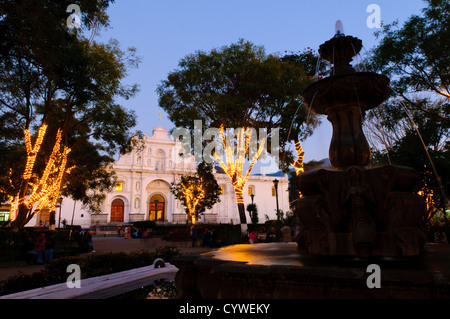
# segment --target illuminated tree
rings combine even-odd
[[[203,162],[198,165],[196,174],[186,175],[182,175],[179,182],[175,181],[171,183],[171,191],[174,195],[183,205],[188,216],[188,220],[193,224],[198,220],[198,216],[207,209],[211,209],[213,205],[220,201],[220,197],[221,189],[217,182],[213,173],[212,172],[212,167],[204,162]]]
[[[294,155],[288,146],[309,136],[317,121],[303,105],[301,95],[303,89],[314,80],[305,72],[304,63],[313,59],[281,58],[276,55],[267,55],[263,47],[255,45],[247,41],[241,40],[236,43],[206,52],[198,51],[182,59],[179,64],[179,69],[171,72],[158,88],[159,104],[168,114],[171,121],[179,128],[185,128],[195,131],[194,120],[201,120],[205,128],[217,128],[221,131],[217,134],[225,153],[211,154],[229,176],[235,191],[242,230],[246,231],[246,217],[242,191],[254,164],[262,154],[264,148],[270,153],[274,152],[273,157],[281,169],[287,172],[290,164],[294,162]],[[249,157],[249,143],[256,138],[252,132],[264,129],[267,134],[257,139],[258,145]],[[228,128],[237,130],[239,136],[227,141],[226,132]],[[250,165],[246,172],[243,171],[245,157]],[[202,143],[206,144],[208,140],[204,139]],[[305,56],[313,54],[309,52]]]
[[[71,149],[65,146],[61,152],[61,143],[62,131],[58,130],[55,143],[44,170],[41,176],[37,176],[37,174],[33,173],[36,162],[36,158],[41,149],[42,144],[47,130],[47,125],[43,124],[39,129],[35,143],[32,145],[29,130],[25,130],[25,142],[27,158],[22,178],[21,184],[17,193],[13,195],[9,195],[9,199],[11,204],[10,213],[10,219],[22,225],[24,225],[37,213],[43,209],[48,208],[51,213],[55,211],[62,186],[62,181],[65,174],[69,174],[72,168],[66,168],[68,155]],[[11,178],[10,181],[12,187],[13,187]]]
[[[11,201],[12,228],[22,228],[36,213],[45,208],[54,212],[57,198],[64,194],[89,204],[91,194],[97,194],[89,189],[105,189],[109,187],[113,178],[112,174],[105,173],[115,154],[130,150],[131,129],[135,124],[135,115],[115,102],[117,97],[130,98],[138,91],[136,86],[126,86],[121,83],[127,73],[127,68],[137,66],[138,60],[135,56],[135,50],[122,51],[117,42],[113,40],[106,44],[95,41],[95,33],[102,27],[108,25],[108,17],[105,13],[110,1],[78,1],[82,14],[82,29],[70,29],[67,25],[67,7],[71,2],[46,0],[22,1],[0,0],[0,97],[1,149],[5,151],[1,156],[0,169],[1,194]],[[90,38],[85,38],[86,30],[91,32]]]
[[[220,128],[221,135],[226,157],[226,165],[220,155],[216,152],[214,153],[214,157],[221,166],[225,173],[230,177],[235,193],[241,220],[245,220],[245,215],[243,195],[245,185],[248,180],[251,170],[264,149],[266,140],[264,138],[260,141],[258,149],[251,159],[249,160],[250,164],[244,175],[244,163],[246,158],[249,153],[250,143],[252,136],[252,132],[255,133],[255,131],[249,128],[245,128],[238,130],[237,137],[237,151],[235,151],[234,142],[230,143],[231,139],[227,138],[224,127],[222,125]]]
[[[304,172],[304,165],[303,160],[304,156],[304,152],[299,141],[298,140],[295,144],[295,148],[297,153],[297,157],[296,161],[291,164],[295,167],[294,168],[297,176],[298,175]]]

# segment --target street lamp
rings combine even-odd
[[[276,201],[276,205],[277,209],[276,214],[277,212],[277,221],[279,221],[280,215],[279,217],[279,212],[278,195],[278,185],[279,181],[276,179],[273,180],[273,181],[275,189]]]
[[[59,215],[58,224],[58,228],[60,228],[61,216],[61,211],[63,198],[61,195],[61,198],[60,196],[58,200],[59,204]]]
[[[251,197],[252,205],[254,202],[254,196],[256,195],[252,194],[250,195]]]

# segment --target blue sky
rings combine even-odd
[[[420,13],[425,4],[424,0],[324,0],[320,1],[286,0],[118,0],[107,10],[110,17],[110,28],[101,32],[99,41],[106,41],[110,38],[117,39],[123,48],[134,46],[142,60],[138,69],[131,70],[125,82],[140,84],[140,91],[135,98],[121,103],[129,109],[134,109],[138,117],[138,124],[136,128],[150,135],[154,126],[162,126],[170,129],[175,127],[161,109],[162,121],[158,115],[158,97],[155,90],[160,81],[166,78],[168,73],[177,68],[179,60],[185,56],[198,50],[206,51],[236,42],[241,38],[265,47],[267,53],[290,51],[300,51],[308,47],[317,50],[320,44],[332,37],[335,32],[335,22],[339,19],[343,22],[344,33],[362,39],[365,50],[369,50],[378,43],[373,33],[378,29],[368,27],[366,21],[371,13],[365,12],[369,4],[377,4],[381,9],[381,18],[384,24],[389,24],[398,19],[401,24],[411,15]],[[322,117],[322,126],[302,144],[305,151],[305,161],[328,157],[328,149],[331,136],[331,124]]]

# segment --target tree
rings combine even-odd
[[[408,112],[414,117],[419,116],[439,123],[444,132],[443,136],[448,138],[448,132],[450,124],[450,45],[447,41],[450,36],[450,23],[448,17],[450,13],[450,4],[443,0],[426,0],[428,6],[423,9],[421,16],[415,15],[411,16],[400,29],[397,22],[384,26],[382,30],[376,33],[377,38],[381,38],[380,44],[373,48],[367,61],[368,67],[376,72],[385,74],[391,78],[392,98],[381,107],[370,112],[368,120],[369,134],[374,135],[376,141],[386,148],[391,148],[393,144],[401,139],[411,128],[415,129]],[[446,144],[441,141],[435,141],[434,149],[438,144],[441,148]]]
[[[5,162],[0,163],[0,171],[4,173],[1,191],[11,201],[11,213],[14,228],[23,227],[37,212],[46,207],[54,211],[58,197],[63,193],[88,203],[99,194],[88,189],[109,189],[113,178],[106,170],[117,152],[130,151],[131,131],[136,122],[134,113],[126,110],[115,102],[116,97],[131,98],[137,91],[137,86],[125,86],[120,81],[126,76],[128,68],[137,66],[138,59],[133,48],[124,53],[119,47],[118,42],[113,40],[105,44],[94,42],[94,36],[99,28],[108,26],[108,17],[105,13],[110,1],[78,1],[82,14],[82,26],[81,30],[68,28],[67,22],[69,14],[65,12],[71,1],[58,2],[47,0],[21,1],[1,0],[0,5],[0,120],[4,125],[1,133]],[[88,31],[92,31],[89,39],[83,35]]]
[[[391,78],[392,97],[380,107],[369,112],[365,129],[375,149],[373,156],[375,163],[386,163],[412,166],[421,174],[422,178],[417,190],[427,201],[429,210],[428,218],[432,217],[440,206],[445,212],[448,199],[446,195],[450,190],[450,176],[448,166],[450,145],[448,141],[450,128],[450,45],[448,41],[450,34],[450,2],[442,0],[426,0],[427,6],[422,11],[422,15],[412,15],[401,28],[397,22],[386,26],[377,35],[382,40],[372,51],[368,61],[370,68],[377,72],[385,74]]]
[[[377,37],[382,37],[380,44],[373,49],[373,54],[370,60],[372,67],[391,77],[391,85],[396,93],[402,95],[405,99],[407,93],[430,92],[441,98],[450,99],[450,45],[448,41],[450,34],[450,23],[448,17],[450,10],[450,2],[443,0],[425,0],[429,5],[422,10],[423,16],[413,15],[407,20],[402,28],[398,28],[398,22],[385,26],[382,31],[376,33]],[[429,113],[424,108],[422,112]]]
[[[232,182],[235,192],[242,230],[246,233],[246,217],[243,199],[243,189],[254,164],[263,153],[265,147],[272,153],[279,153],[279,164],[285,171],[293,161],[293,152],[285,147],[294,141],[302,140],[312,133],[312,128],[317,122],[313,116],[308,116],[308,111],[303,105],[301,97],[302,90],[313,80],[306,75],[302,64],[297,61],[285,61],[274,55],[266,55],[264,48],[241,39],[236,43],[206,52],[198,51],[183,58],[179,63],[179,69],[169,73],[168,77],[158,86],[159,104],[168,114],[171,121],[178,127],[194,130],[194,120],[201,120],[205,128],[217,128],[216,137],[225,153],[220,153],[216,148],[211,156],[219,163]],[[259,128],[265,130],[267,136],[257,138],[256,132]],[[259,144],[253,150],[249,147],[252,141]],[[249,168],[244,172],[244,163],[247,159]],[[203,143],[210,141],[204,138]]]
[[[213,205],[220,201],[221,188],[218,184],[212,171],[212,166],[204,162],[203,162],[198,165],[196,174],[182,175],[179,182],[172,181],[171,186],[171,193],[174,194],[175,198],[179,200],[185,208],[185,211],[188,216],[188,220],[193,224],[198,220],[198,216],[207,209],[211,209]]]
[[[247,205],[247,208],[246,208],[249,213],[250,219],[253,225],[257,225],[259,221],[258,214],[257,204],[251,203]]]

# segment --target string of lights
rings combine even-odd
[[[27,220],[31,219],[34,215],[44,209],[55,212],[58,199],[63,188],[62,184],[65,174],[69,174],[74,167],[66,168],[69,154],[71,150],[68,146],[64,146],[61,152],[62,130],[58,129],[52,151],[45,165],[45,168],[40,178],[34,171],[37,156],[41,149],[48,126],[45,122],[37,131],[37,137],[33,146],[28,128],[24,132],[27,155],[26,163],[22,178],[23,185],[15,195],[10,195],[9,198],[11,204],[10,213],[10,218],[13,222],[17,217],[20,208],[26,208],[27,212],[25,218]],[[22,187],[26,187],[29,192],[21,192]],[[20,195],[23,193],[27,195]],[[11,177],[10,182],[12,184]]]

